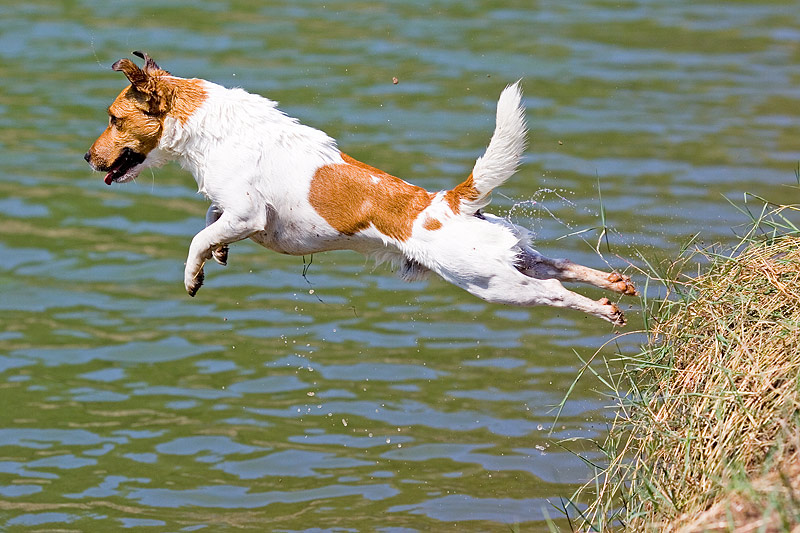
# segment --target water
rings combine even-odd
[[[190,177],[174,166],[143,174],[134,185],[106,187],[81,156],[105,125],[105,109],[126,81],[109,64],[137,49],[147,50],[165,69],[268,95],[288,112],[330,133],[353,156],[435,191],[463,180],[490,135],[496,98],[504,85],[523,77],[532,140],[522,170],[500,191],[491,209],[533,228],[540,251],[599,267],[672,257],[692,234],[707,242],[731,242],[744,218],[725,198],[741,204],[745,191],[784,203],[799,200],[794,171],[800,156],[800,15],[794,2],[558,1],[317,2],[185,1],[112,3],[96,0],[34,1],[0,8],[0,241],[4,252],[0,269],[0,530],[153,531],[298,530],[333,531],[546,530],[546,515],[568,528],[556,507],[593,474],[577,456],[558,445],[560,439],[601,439],[612,413],[602,384],[587,378],[577,384],[557,421],[555,411],[586,359],[614,335],[607,324],[574,312],[490,306],[443,282],[404,284],[384,267],[374,268],[355,253],[340,252],[303,259],[280,256],[245,242],[232,246],[229,267],[208,266],[206,284],[194,300],[183,294],[182,268],[189,240],[202,226],[206,205]],[[597,449],[580,440],[566,446],[596,461]],[[597,244],[603,209],[612,250]],[[621,339],[623,350],[634,350],[641,336]],[[641,324],[633,308],[630,331]]]

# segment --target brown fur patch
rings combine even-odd
[[[109,125],[90,148],[91,159],[98,169],[105,169],[111,166],[122,152],[123,148],[128,148],[145,156],[157,146],[163,131],[164,121],[169,115],[184,124],[207,97],[200,80],[195,79],[189,80],[167,76],[151,79],[152,92],[145,92],[138,90],[132,85],[122,91],[108,109],[109,117]]]
[[[342,154],[345,163],[325,165],[317,170],[312,180],[309,195],[309,201],[314,209],[336,230],[346,235],[353,235],[371,225],[387,236],[403,241],[411,237],[413,224],[419,213],[430,205],[433,196],[422,188],[410,184],[396,177]]]
[[[206,99],[207,95],[205,90],[202,85],[202,80],[196,79],[171,78],[169,83],[172,87],[173,95],[172,101],[167,113],[170,116],[179,120],[184,125]]]
[[[477,189],[475,188],[472,173],[466,180],[451,190],[446,192],[444,197],[454,214],[460,213],[460,206],[461,200],[473,201],[478,199],[480,195]]]
[[[434,231],[439,229],[442,227],[442,223],[438,220],[427,216],[423,224],[423,228],[430,231]]]

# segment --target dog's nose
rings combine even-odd
[[[91,156],[90,152],[87,151],[84,156],[85,161],[88,163],[90,160]]]

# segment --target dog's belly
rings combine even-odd
[[[326,240],[321,237],[314,237],[307,235],[302,235],[294,232],[290,233],[273,230],[266,230],[255,233],[250,236],[251,240],[269,249],[279,253],[291,255],[305,255],[326,249],[323,245]]]
[[[341,249],[354,249],[359,250],[358,238],[340,234],[331,228],[320,227],[314,224],[302,225],[298,223],[289,223],[287,224],[277,224],[263,231],[256,232],[250,236],[251,240],[269,249],[279,253],[291,255],[306,255],[325,251]]]
[[[306,220],[272,218],[266,229],[250,235],[250,239],[264,247],[279,253],[291,255],[305,255],[334,250],[351,250],[369,255],[378,252],[384,253],[394,248],[389,239],[371,227],[351,235],[344,234],[336,230],[324,222],[320,223],[316,221]]]

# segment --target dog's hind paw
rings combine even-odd
[[[615,303],[611,302],[608,298],[602,298],[597,302],[602,305],[610,307],[606,311],[604,318],[606,318],[608,321],[617,326],[623,326],[626,324],[626,320],[624,314]]]
[[[612,285],[612,289],[620,293],[634,296],[639,294],[632,282],[629,276],[624,275],[617,272],[613,272],[608,275],[608,280]]]

